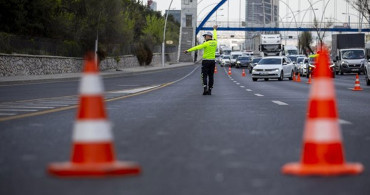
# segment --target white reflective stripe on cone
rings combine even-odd
[[[309,119],[306,123],[305,129],[304,136],[305,141],[322,142],[328,142],[341,141],[341,134],[340,130],[339,121],[336,119]]]
[[[332,80],[333,79],[325,78],[318,78],[313,81],[313,85],[311,86],[310,97],[312,99],[334,99],[335,97],[334,84]]]
[[[87,95],[98,95],[103,93],[104,92],[102,79],[101,78],[98,74],[88,74],[84,73],[81,78],[80,87],[80,94]]]
[[[112,139],[111,126],[110,122],[103,120],[86,120],[82,121],[76,121],[74,128],[73,137],[73,141],[84,142],[106,141],[111,141]]]

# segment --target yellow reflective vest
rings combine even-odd
[[[196,46],[187,50],[189,52],[190,52],[198,50],[204,49],[203,58],[204,59],[209,60],[213,60],[215,59],[215,55],[217,48],[217,33],[216,29],[214,29],[213,34],[213,39],[205,42],[202,44]]]

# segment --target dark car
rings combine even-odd
[[[258,58],[253,58],[250,64],[249,65],[248,70],[249,68],[249,73],[252,73],[253,67],[257,65],[262,58],[256,57]]]
[[[249,56],[239,56],[236,61],[236,68],[248,67],[250,65],[251,61],[251,57]]]

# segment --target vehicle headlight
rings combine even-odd
[[[349,63],[347,61],[343,61],[341,64],[345,66],[348,66]]]
[[[277,72],[280,70],[277,68],[275,69],[274,69],[271,71]]]
[[[239,64],[242,62],[238,61],[236,62]]]

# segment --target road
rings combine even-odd
[[[70,156],[72,128],[75,119],[76,111],[78,80],[71,80],[43,82],[0,86],[0,135],[0,194],[66,194],[70,195],[89,194],[162,195],[211,195],[322,194],[346,195],[351,194],[370,194],[370,152],[370,87],[365,86],[361,75],[361,85],[364,91],[354,92],[350,90],[354,85],[355,75],[349,74],[335,78],[338,107],[347,161],[360,162],[364,164],[366,170],[361,175],[336,177],[297,177],[284,175],[279,171],[284,163],[300,160],[303,128],[305,121],[309,89],[306,78],[300,83],[287,80],[281,81],[276,80],[252,82],[250,74],[242,78],[240,69],[233,69],[232,76],[228,77],[225,70],[219,66],[219,71],[215,76],[215,86],[212,96],[202,96],[199,65],[122,77],[103,78],[106,89],[106,104],[110,121],[115,125],[113,129],[117,159],[135,161],[143,167],[141,176],[94,179],[61,179],[49,176],[45,171],[48,163],[68,160]]]

